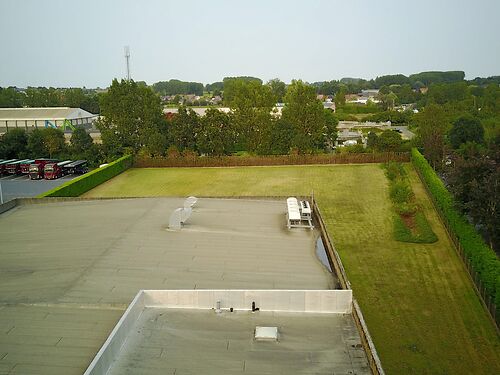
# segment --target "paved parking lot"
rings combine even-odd
[[[33,197],[60,185],[78,176],[75,175],[70,175],[54,180],[30,180],[28,176],[24,175],[18,176],[8,175],[0,177],[0,183],[3,196],[3,201],[6,202],[15,198],[28,197]]]

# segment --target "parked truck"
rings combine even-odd
[[[44,177],[44,168],[46,164],[51,163],[57,162],[57,160],[55,159],[50,159],[43,158],[39,159],[36,159],[29,167],[29,173],[30,179],[34,180],[39,179],[43,179]]]
[[[9,160],[5,160],[1,162],[0,163],[0,176],[6,173],[6,168],[7,164],[14,162],[20,159],[7,159]]]
[[[48,180],[53,179],[57,179],[65,175],[67,171],[67,170],[63,167],[73,162],[70,160],[66,160],[66,161],[54,163],[49,163],[45,165],[44,170],[44,178]]]
[[[29,161],[29,159],[20,159],[22,160],[17,160],[13,162],[6,164],[5,169],[5,173],[7,174],[16,175],[21,174],[21,163],[23,163]]]
[[[87,160],[78,160],[68,164],[63,167],[66,172],[66,174],[83,174],[88,172]]]
[[[29,168],[31,164],[35,162],[35,159],[31,159],[21,163],[20,166],[21,174],[28,174],[29,172]]]

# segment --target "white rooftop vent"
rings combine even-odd
[[[255,340],[276,341],[278,340],[278,328],[276,327],[263,327],[257,326],[255,329]]]
[[[194,206],[197,202],[198,198],[193,196],[189,196],[185,201],[184,204],[184,208],[190,208]]]
[[[183,223],[184,224],[190,216],[192,212],[192,208],[177,208],[171,215],[169,221],[169,229],[174,230],[180,230]]]

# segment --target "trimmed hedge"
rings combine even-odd
[[[133,159],[131,155],[126,155],[110,163],[106,166],[94,170],[61,185],[38,196],[39,198],[48,197],[77,197],[117,175],[129,168],[133,164]]]
[[[454,199],[452,195],[446,188],[441,180],[420,152],[415,147],[412,151],[412,162],[421,175],[442,215],[447,222],[449,230],[456,237],[457,241],[470,261],[473,268],[477,273],[488,294],[493,298],[497,307],[500,307],[500,261],[494,251],[484,242],[482,238],[475,229],[455,207]]]

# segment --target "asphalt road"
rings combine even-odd
[[[24,175],[18,176],[7,175],[0,178],[0,185],[3,197],[3,202],[6,202],[15,198],[28,197],[33,197],[60,185],[76,177],[75,175],[70,175],[54,180],[30,180],[29,177]]]

